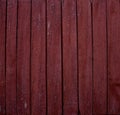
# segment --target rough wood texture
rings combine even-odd
[[[106,0],[93,0],[93,114],[107,114],[107,37],[106,39],[107,35],[106,30],[107,30],[106,23]]]
[[[31,99],[32,103],[31,104],[32,111],[32,115],[45,115],[46,113],[46,52],[45,54],[46,48],[46,19],[45,12],[46,14],[45,5],[45,1],[41,0],[32,0],[32,29],[31,46],[31,77],[32,82],[31,87],[32,88],[31,93],[32,93],[31,96],[32,96]]]
[[[108,15],[108,73],[109,71],[108,80],[108,113],[111,114],[120,114],[120,86],[119,88],[120,84],[120,52],[119,54],[120,48],[120,1],[118,0],[106,0],[108,1],[107,5],[108,7],[107,11]]]
[[[47,111],[48,115],[61,115],[62,113],[62,77],[61,60],[61,8],[61,4],[60,0],[47,0]]]
[[[62,2],[62,21],[63,39],[62,37],[63,45],[63,98],[64,102],[63,111],[65,115],[70,114],[77,114],[78,112],[78,100],[77,84],[77,38],[76,15],[76,0],[66,0]]]
[[[110,114],[115,115],[120,114],[120,64],[120,0],[0,0],[0,115],[47,115],[93,115]]]
[[[4,37],[6,37],[5,33],[6,35],[6,29],[5,31],[6,25],[5,21],[6,23],[6,0],[0,0],[0,29],[1,27],[0,32],[0,114],[3,115],[4,115],[6,111],[5,109],[6,103],[5,99],[6,101],[5,97],[6,97],[5,93],[6,95],[5,90],[6,86],[5,75],[5,63],[6,65],[5,59],[6,61],[5,57],[6,59],[5,52],[6,47],[5,49],[6,46],[5,44],[6,38]]]
[[[8,0],[7,3],[7,26],[6,33],[7,31],[6,40],[6,113],[7,115],[10,114],[16,115],[17,114],[16,109],[16,33],[17,29],[16,31],[17,23],[17,0]]]
[[[30,0],[18,0],[18,25],[17,46],[17,113],[22,115],[25,114],[29,115],[30,113]]]
[[[91,4],[89,0],[79,0],[77,1],[78,7],[77,5],[78,13],[78,52],[79,50],[78,54],[79,62],[78,61],[79,67],[79,110],[81,114],[82,115],[92,115],[92,26],[91,21],[92,23],[91,10]]]

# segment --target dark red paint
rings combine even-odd
[[[95,115],[108,114],[115,115],[120,114],[120,48],[120,0],[0,0],[0,115],[66,115]]]

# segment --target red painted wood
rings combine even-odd
[[[120,0],[45,0],[47,1],[39,0],[0,0],[0,72],[0,115],[8,114],[33,115],[59,115],[63,114],[66,115],[79,114],[83,115],[102,114],[120,114],[120,91],[119,87],[120,81],[120,74],[119,70],[120,66],[120,53],[119,55],[120,47]]]
[[[12,114],[17,114],[16,111],[16,35],[17,13],[17,1],[15,0],[8,0],[7,3],[7,30],[6,47],[6,113],[7,115]]]
[[[6,24],[5,25],[6,19],[6,0],[0,0],[0,113],[1,115],[5,114],[5,86],[6,88],[5,83],[6,85],[5,78],[5,30],[6,32],[5,28]]]
[[[17,47],[17,113],[22,115],[25,114],[29,115],[30,113],[30,5],[30,0],[24,0],[26,1],[20,0],[18,2],[18,30]]]
[[[109,71],[108,82],[108,112],[110,114],[120,114],[120,87],[119,89],[120,83],[120,52],[119,54],[120,48],[120,1],[118,0],[109,0],[107,1],[108,11],[107,9],[108,13],[108,73]]]
[[[32,105],[31,103],[32,109],[32,115],[45,115],[46,113],[46,64],[45,66],[46,62],[46,28],[45,6],[45,1],[41,0],[33,0],[32,3],[32,36],[31,45],[32,43],[31,50],[31,66],[32,84],[31,83],[32,91]]]
[[[106,30],[106,0],[93,0],[93,49],[93,59],[94,57],[93,64],[93,96],[93,114],[107,114],[107,51],[107,42],[106,35],[107,37]]]
[[[78,113],[78,104],[77,84],[77,51],[77,38],[76,21],[76,0],[66,0],[62,2],[62,10],[63,24],[62,22],[63,30],[63,86],[63,98],[64,104],[63,109],[64,115],[74,115]]]
[[[48,115],[61,115],[62,113],[62,82],[61,59],[61,7],[60,0],[47,0],[47,111]]]
[[[78,43],[79,53],[78,51],[79,57],[79,107],[81,114],[82,115],[92,115],[92,32],[91,15],[91,4],[89,0],[79,0],[77,1],[78,7]]]

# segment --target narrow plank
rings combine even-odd
[[[46,52],[46,35],[45,35],[46,30],[45,7],[45,1],[41,0],[32,0],[32,32],[31,49],[31,69],[32,85],[31,83],[32,91],[32,110],[32,115],[45,115],[46,113],[46,72],[45,74],[46,70]]]
[[[107,52],[106,52],[107,50],[106,41],[107,43],[106,34],[107,36],[106,31],[106,0],[93,0],[93,49],[94,54],[93,67],[94,67],[93,79],[94,83],[93,81],[93,114],[107,114]]]
[[[47,110],[48,115],[61,115],[62,113],[62,86],[61,67],[61,13],[60,0],[47,0],[47,102],[48,100],[47,105],[48,105]]]
[[[6,47],[6,114],[13,114],[15,115],[16,113],[16,32],[17,16],[17,1],[15,0],[7,0],[7,30]]]
[[[76,18],[76,0],[66,0],[62,2],[62,16],[63,36],[63,90],[64,88],[63,93],[64,105],[63,107],[64,115],[77,115],[78,111],[78,97],[77,90],[77,58],[77,41]]]
[[[78,0],[77,5],[78,3],[78,47],[79,53],[78,51],[79,57],[79,107],[81,115],[92,115],[92,35],[91,31],[92,27],[91,20],[91,5],[90,0]]]
[[[0,0],[0,29],[1,27],[0,32],[0,113],[1,115],[5,114],[5,86],[6,88],[5,83],[5,28],[6,14],[6,0]]]
[[[108,7],[108,70],[109,74],[108,83],[108,113],[111,114],[120,114],[120,87],[119,89],[120,83],[120,52],[119,54],[120,48],[120,1],[118,0],[109,0],[107,1]]]
[[[30,0],[18,0],[18,30],[17,47],[17,113],[21,115],[25,114],[29,115],[30,113],[30,5]]]

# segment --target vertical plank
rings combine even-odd
[[[46,72],[45,74],[46,70],[45,65],[46,64],[45,60],[46,62],[46,36],[45,34],[46,30],[45,7],[45,1],[41,0],[32,0],[32,31],[31,50],[31,68],[32,84],[32,115],[45,115],[46,113]]]
[[[93,71],[93,89],[93,114],[107,114],[107,51],[106,53],[107,49],[106,42],[107,42],[106,35],[106,0],[93,0],[93,49],[93,54],[94,58],[93,63],[94,70]]]
[[[63,93],[64,105],[63,107],[64,115],[77,115],[78,111],[78,104],[77,84],[77,41],[76,18],[76,0],[66,0],[62,2],[62,20],[63,32],[63,87],[64,85],[63,90],[64,88]]]
[[[5,28],[6,14],[6,0],[0,0],[0,29],[1,27],[0,32],[0,113],[1,115],[5,114],[5,86],[6,88],[5,83]]]
[[[109,74],[108,78],[109,76],[108,83],[108,110],[109,114],[120,114],[120,87],[119,89],[120,85],[120,52],[119,54],[120,50],[120,1],[118,0],[109,0],[107,1],[108,7],[108,70]]]
[[[62,113],[62,80],[61,73],[62,75],[61,66],[61,9],[60,0],[47,0],[47,102],[48,100],[47,104],[48,106],[47,110],[48,115],[61,115]]]
[[[17,47],[17,113],[21,115],[25,114],[29,115],[30,113],[30,0],[18,0],[18,30]]]
[[[92,35],[91,31],[92,27],[91,20],[91,5],[90,0],[78,0],[78,45],[79,53],[78,51],[79,57],[79,107],[81,115],[92,115]]]
[[[15,0],[8,0],[7,3],[7,31],[6,48],[6,114],[16,114],[16,32],[17,16],[17,1]]]

